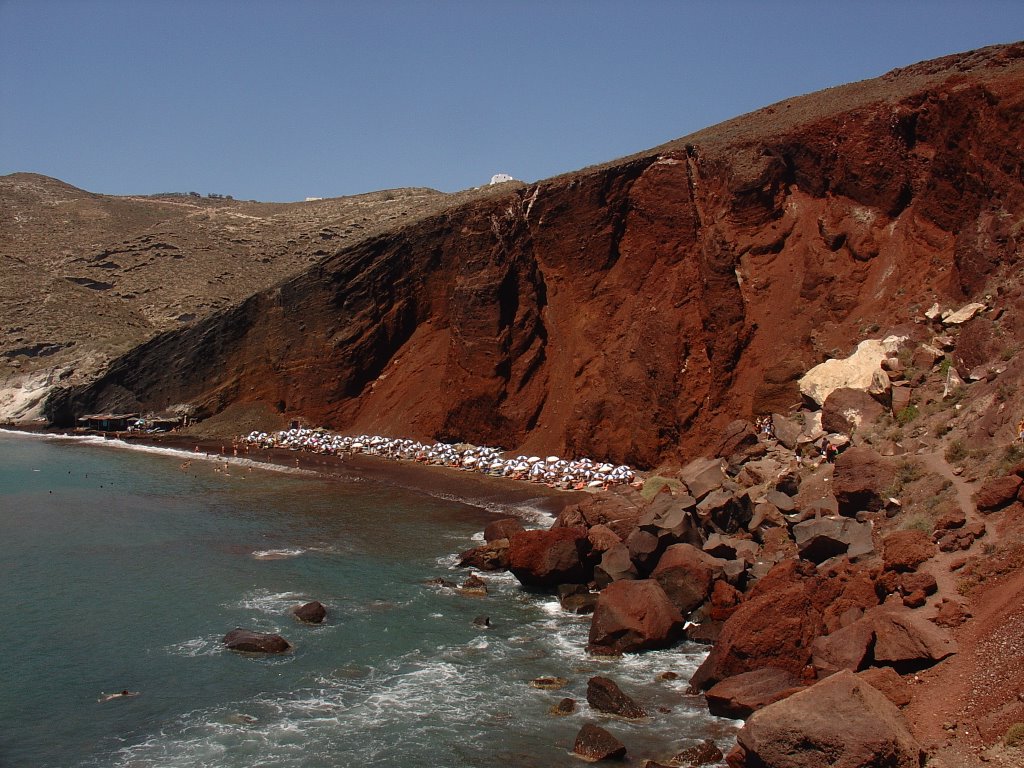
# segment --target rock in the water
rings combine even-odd
[[[804,690],[754,713],[737,735],[738,748],[730,755],[730,766],[737,768],[861,768],[884,765],[888,768],[921,768],[925,755],[911,734],[898,709],[884,695],[850,672],[844,671],[831,676]]]
[[[587,694],[587,700],[591,707],[601,712],[631,719],[636,719],[646,717],[648,713],[630,697],[623,692],[615,682],[605,677],[595,676],[588,681]]]
[[[507,570],[509,563],[509,551],[510,547],[508,539],[503,538],[490,541],[482,545],[466,551],[460,554],[458,567],[469,567],[484,571],[496,571]]]
[[[485,581],[474,573],[466,579],[460,587],[460,592],[464,594],[476,596],[487,596],[488,590]]]
[[[593,612],[597,604],[598,594],[590,592],[588,586],[581,584],[572,584],[570,585],[559,585],[557,592],[560,605],[563,610],[578,614],[588,614]]]
[[[683,618],[656,580],[646,579],[631,581],[620,581],[612,583],[601,592],[593,617],[590,630],[588,647],[595,653],[616,653],[631,652],[668,647],[683,635]]]
[[[584,583],[589,580],[590,574],[584,562],[590,551],[590,544],[585,527],[565,527],[548,530],[532,530],[514,534],[510,540],[509,568],[519,581],[526,587],[551,588],[563,583]]]
[[[626,757],[626,748],[621,742],[604,729],[598,726],[588,723],[583,726],[577,735],[574,745],[574,753],[587,760],[592,761],[610,760],[615,759],[620,760]]]
[[[551,706],[549,710],[550,714],[557,716],[566,716],[570,715],[575,711],[576,703],[574,699],[567,697],[562,699],[556,704]]]
[[[887,490],[893,486],[896,476],[895,468],[891,462],[867,446],[855,446],[841,453],[836,459],[833,474],[832,489],[841,514],[850,516],[861,510],[876,511],[883,507],[888,496]]]
[[[795,693],[802,688],[801,680],[791,672],[773,667],[766,667],[728,678],[716,684],[705,693],[709,710],[712,715],[734,719],[745,719],[755,711]]]
[[[489,617],[481,615],[474,618],[473,621],[473,625],[483,628],[488,628],[491,626]]]
[[[277,634],[261,633],[241,628],[236,628],[225,635],[222,641],[226,648],[236,651],[250,653],[282,653],[292,649],[291,644],[281,636]]]
[[[706,739],[701,743],[683,750],[672,759],[672,764],[691,768],[715,763],[722,760],[723,754],[712,739]]]
[[[531,687],[544,690],[556,690],[565,687],[569,681],[565,678],[554,676],[545,676],[536,678],[530,682]]]
[[[486,542],[496,541],[502,539],[510,539],[513,535],[524,531],[525,529],[521,521],[516,518],[504,518],[492,522],[487,525],[484,530],[484,538]]]
[[[295,618],[303,622],[317,624],[322,623],[326,616],[326,608],[320,601],[312,601],[303,605],[295,607],[292,612]]]

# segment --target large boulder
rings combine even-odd
[[[799,387],[802,394],[819,406],[823,405],[830,394],[835,390],[840,388],[868,390],[871,385],[876,371],[880,371],[882,361],[898,352],[900,345],[906,337],[889,337],[883,340],[863,340],[852,355],[844,359],[830,359],[809,370],[799,381]]]
[[[593,762],[613,759],[620,760],[626,757],[626,747],[606,730],[596,725],[588,723],[583,726],[575,739],[573,752],[584,759]]]
[[[483,533],[485,541],[490,542],[503,539],[510,539],[513,535],[524,531],[525,529],[521,521],[517,518],[503,518],[498,520],[493,521],[486,526]]]
[[[755,712],[737,734],[737,748],[727,757],[730,768],[921,768],[925,756],[895,705],[880,692],[850,672],[846,671],[829,677],[804,690]]]
[[[764,455],[766,448],[758,439],[758,435],[753,426],[747,420],[735,420],[725,427],[720,433],[719,441],[714,450],[714,456],[724,458],[729,461],[740,461],[754,455]]]
[[[795,693],[802,688],[801,680],[791,672],[773,667],[765,667],[760,669],[728,678],[718,683],[706,692],[706,698],[709,710],[712,715],[734,719],[745,719],[755,711]]]
[[[1015,474],[998,477],[986,481],[975,495],[975,501],[979,511],[988,512],[1002,508],[1015,500],[1024,480]]]
[[[709,597],[715,576],[722,573],[723,564],[721,560],[710,555],[690,544],[683,543],[671,546],[663,553],[651,575],[662,587],[670,600],[685,617]]]
[[[603,713],[611,714],[630,719],[639,719],[647,716],[647,712],[630,697],[624,693],[616,683],[608,678],[596,676],[589,679],[587,689],[587,700],[591,707]]]
[[[832,391],[826,399],[822,408],[822,429],[830,433],[841,433],[849,435],[862,428],[873,424],[885,414],[885,408],[874,398],[864,390],[845,388],[841,388]]]
[[[800,522],[794,526],[792,531],[800,557],[818,563],[843,554],[852,559],[873,552],[873,547],[870,522],[861,523],[849,518],[824,517]]]
[[[230,650],[247,653],[259,653],[276,654],[286,652],[292,648],[290,643],[278,634],[261,633],[241,628],[236,628],[226,634],[222,640],[225,647]]]
[[[813,644],[813,663],[820,676],[844,669],[856,671],[872,666],[891,666],[899,671],[914,670],[929,666],[955,653],[957,649],[956,643],[945,631],[910,611],[887,604],[870,609],[858,620],[826,636],[817,638]]]
[[[810,645],[820,632],[821,612],[811,602],[818,581],[813,576],[814,566],[808,563],[795,564],[790,561],[777,566],[757,583],[748,599],[739,605],[726,621],[716,644],[691,679],[691,685],[698,689],[706,689],[726,678],[768,666],[774,666],[799,676],[810,659]]]
[[[838,503],[840,514],[851,516],[860,511],[877,511],[883,507],[887,498],[888,490],[893,487],[896,477],[896,470],[892,462],[866,446],[855,446],[846,450],[836,458],[833,472],[832,491]]]
[[[484,544],[461,553],[459,557],[458,566],[463,567],[475,568],[484,571],[502,571],[508,569],[510,544],[508,539],[497,539],[488,541]]]
[[[630,556],[629,550],[624,544],[620,543],[604,551],[599,564],[594,568],[594,578],[599,588],[603,588],[612,582],[627,579],[639,579],[639,574]]]
[[[524,586],[536,588],[552,588],[563,583],[586,583],[591,576],[586,562],[591,549],[586,527],[571,527],[526,531],[514,534],[510,540],[509,553],[509,569]]]
[[[679,476],[686,486],[690,493],[695,499],[699,500],[722,485],[726,478],[725,471],[725,462],[721,459],[700,458],[691,462],[679,472]]]
[[[619,581],[609,584],[600,594],[590,628],[588,647],[592,652],[606,654],[640,651],[668,647],[683,635],[683,617],[657,581],[646,579],[631,581]]]
[[[908,529],[891,533],[882,542],[882,553],[885,570],[900,572],[906,572],[915,571],[919,565],[933,557],[937,552],[937,546],[925,531],[914,529]]]

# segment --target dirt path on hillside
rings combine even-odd
[[[995,543],[995,526],[978,512],[973,500],[974,485],[956,475],[942,454],[934,453],[918,457],[927,469],[951,481],[968,522],[979,521],[986,522],[988,533],[967,552],[939,553],[923,568],[936,577],[939,587],[938,596],[963,602],[973,617],[954,632],[959,648],[958,653],[938,665],[915,676],[914,701],[907,707],[906,716],[914,733],[933,759],[928,765],[937,768],[975,768],[983,764],[1000,768],[1020,768],[1021,752],[997,746],[986,751],[985,746],[1001,740],[1009,726],[1024,719],[1024,570],[1018,570],[978,588],[967,598],[959,596],[957,575],[948,566],[966,554],[975,554],[987,543]]]

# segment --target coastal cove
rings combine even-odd
[[[563,501],[546,489],[450,471],[371,460],[295,465],[295,455],[279,451],[280,467],[195,454],[193,446],[133,447],[100,438],[69,438],[0,432],[0,536],[4,542],[3,585],[8,648],[6,690],[0,702],[0,765],[43,766],[269,765],[286,766],[412,765],[579,765],[571,753],[574,736],[585,722],[602,723],[629,744],[633,759],[664,759],[708,737],[727,745],[736,723],[709,717],[700,697],[685,696],[686,681],[705,656],[704,647],[692,645],[617,659],[590,657],[585,651],[589,619],[563,612],[553,596],[528,592],[509,574],[483,574],[491,594],[479,599],[428,583],[438,578],[461,583],[469,572],[455,568],[455,554],[479,543],[479,531],[499,516],[517,515],[529,527],[547,527]],[[610,720],[586,707],[587,679],[596,674],[612,677],[652,713],[640,723]],[[295,645],[294,652],[275,658],[246,657],[221,650],[220,637],[236,626],[279,632]],[[316,598],[329,608],[324,626],[301,626],[288,613],[293,606]],[[538,690],[529,683],[542,675],[569,678],[562,690]],[[565,696],[578,700],[575,714],[555,718],[547,710]],[[99,694],[129,688],[140,695],[99,704]],[[473,624],[482,614],[490,619],[489,629]]]

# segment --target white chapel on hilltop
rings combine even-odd
[[[490,181],[490,185],[513,181],[515,180],[512,176],[506,173],[498,173],[493,175]]]

